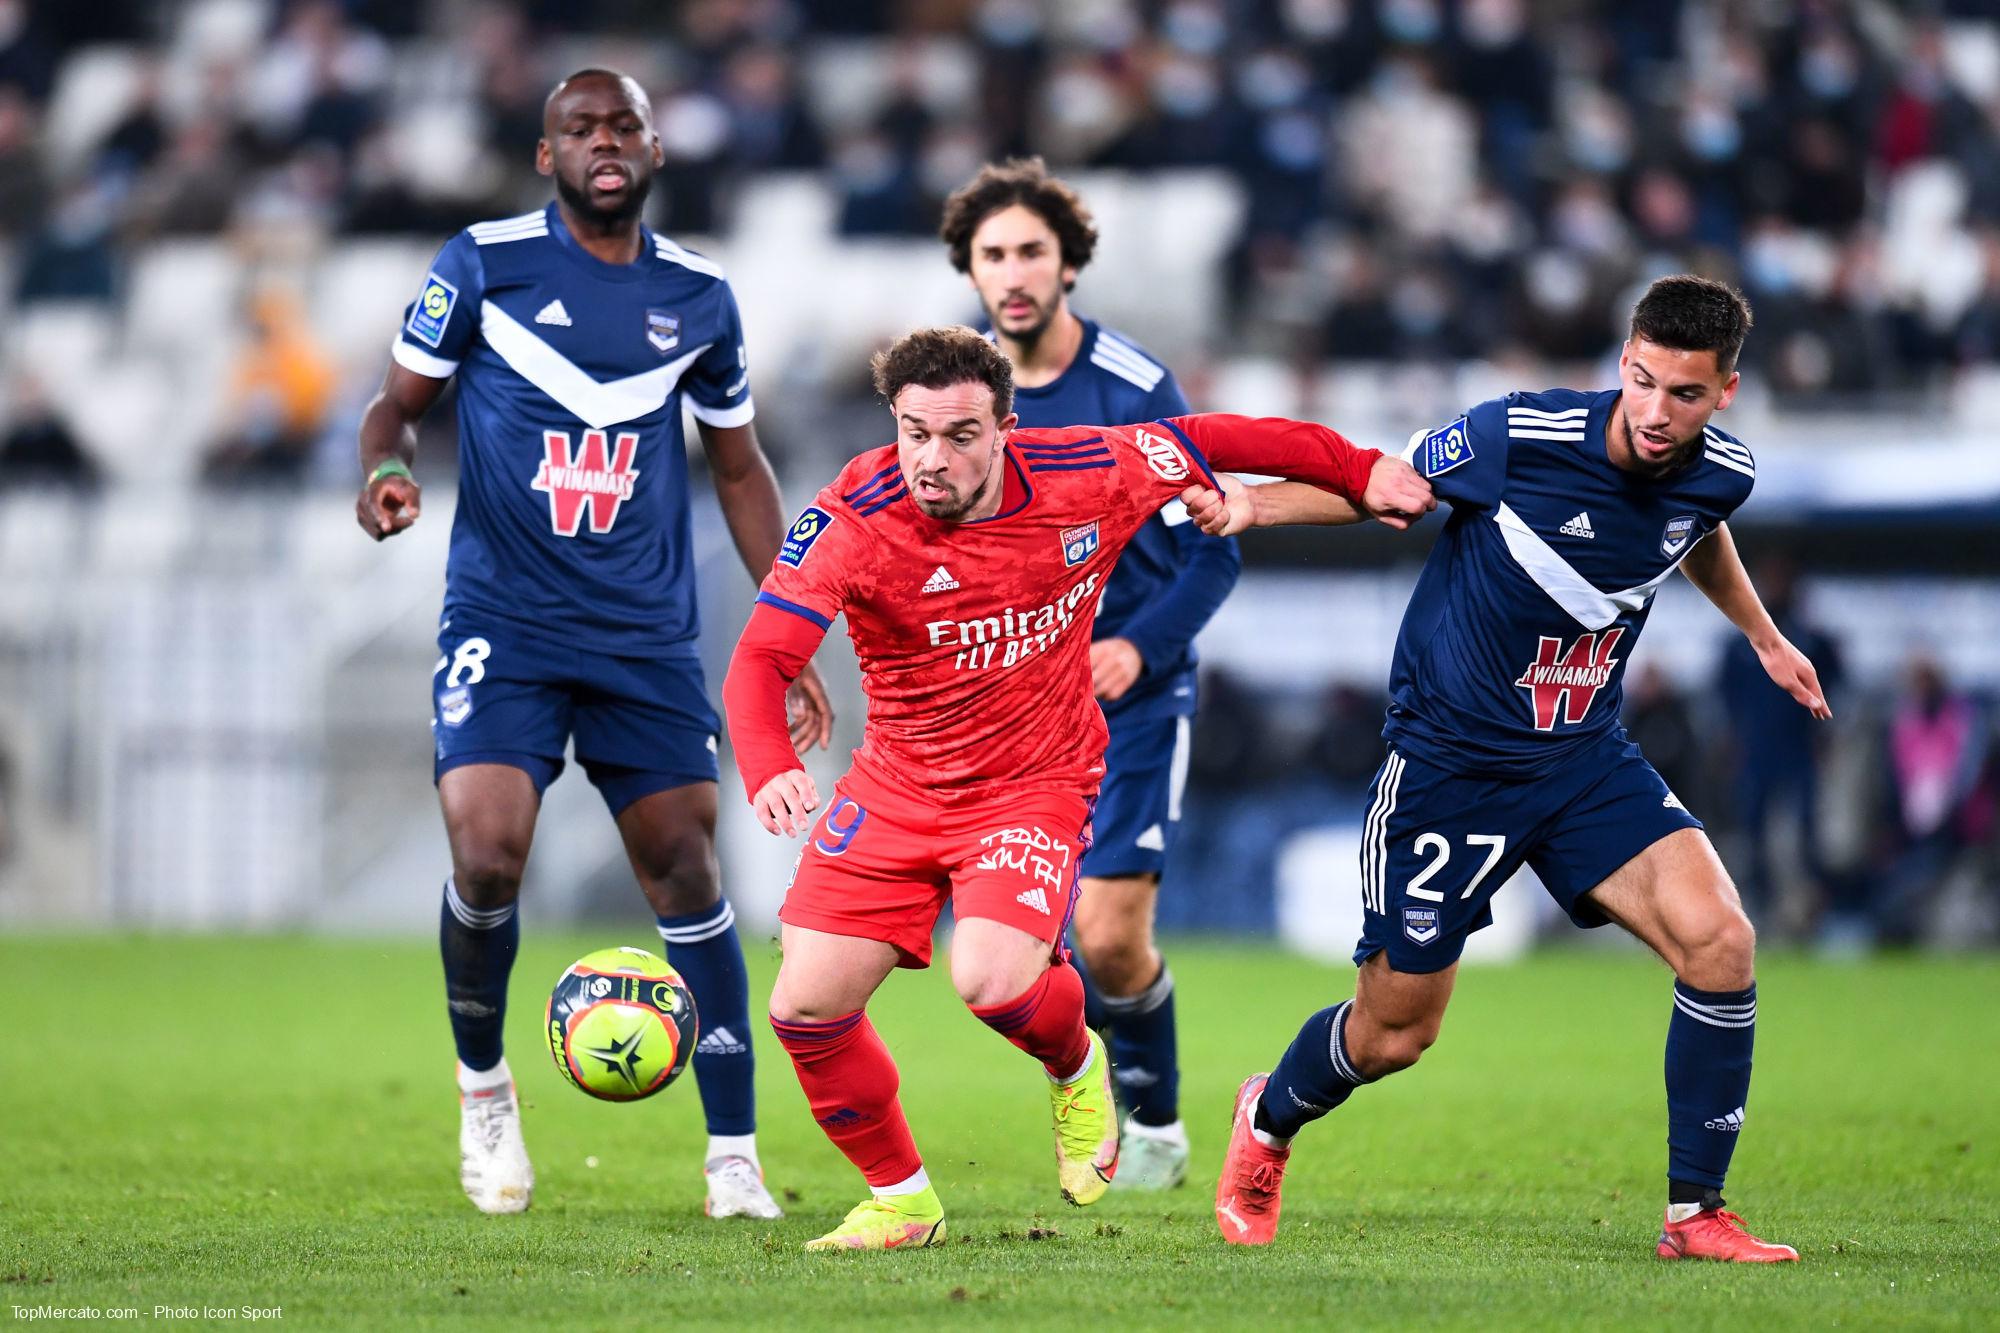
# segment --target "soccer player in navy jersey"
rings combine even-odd
[[[1361,851],[1364,915],[1354,999],[1313,1014],[1271,1072],[1243,1083],[1215,1207],[1226,1241],[1261,1245],[1274,1239],[1292,1137],[1366,1084],[1411,1066],[1438,1035],[1466,937],[1491,922],[1490,897],[1524,863],[1580,927],[1616,923],[1649,945],[1675,972],[1665,1057],[1669,1192],[1658,1255],[1746,1262],[1796,1261],[1793,1247],[1757,1240],[1722,1202],[1724,1176],[1745,1123],[1757,1007],[1753,929],[1702,827],[1629,740],[1619,722],[1622,675],[1658,587],[1679,568],[1749,640],[1767,674],[1817,719],[1830,716],[1813,664],[1779,632],[1746,575],[1725,521],[1749,495],[1757,468],[1748,447],[1710,423],[1737,393],[1736,361],[1752,319],[1735,290],[1693,275],[1659,279],[1634,307],[1616,389],[1507,394],[1411,441],[1406,456],[1452,510],[1413,593],[1396,647],[1385,736],[1391,751],[1372,788]],[[1296,484],[1243,488],[1193,497],[1190,508],[1208,531],[1275,523],[1354,521],[1347,505]]]
[[[1086,979],[1091,1025],[1106,1033],[1119,1092],[1128,1109],[1121,1136],[1119,1188],[1166,1189],[1182,1183],[1190,1150],[1180,1115],[1173,976],[1152,937],[1159,881],[1178,828],[1196,694],[1195,637],[1234,587],[1242,562],[1234,539],[1206,537],[1175,499],[1146,522],[1120,557],[1103,595],[1090,654],[1093,685],[1110,729],[1107,768],[1093,816],[1095,839],[1084,857],[1073,931]],[[1099,239],[1090,212],[1073,189],[1032,158],[990,164],[946,202],[940,232],[954,265],[971,280],[997,344],[1015,366],[1015,410],[1024,428],[1136,424],[1184,415],[1190,410],[1172,373],[1129,338],[1072,312],[1068,297]]]
[[[722,509],[743,562],[760,578],[779,552],[786,526],[778,487],[756,439],[737,305],[719,266],[643,226],[641,209],[662,154],[647,96],[630,77],[592,68],[567,77],[548,97],[536,167],[555,181],[555,202],[531,214],[470,226],[441,249],[392,346],[393,364],[361,423],[359,524],[379,541],[417,521],[414,425],[457,377],[461,480],[433,678],[435,774],[454,866],[443,892],[439,932],[462,1104],[461,1184],[482,1212],[520,1212],[531,1203],[533,1176],[501,1035],[518,933],[516,901],[543,791],[563,768],[566,742],[610,808],[672,964],[689,982],[702,1020],[693,1062],[710,1138],[704,1166],[709,1216],[779,1217],[757,1159],[748,985],[732,910],[719,891],[714,850],[718,726],[700,671],[681,404],[695,415]],[[817,675],[802,675],[790,696],[792,742],[828,744],[832,715]]]

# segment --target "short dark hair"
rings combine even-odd
[[[875,354],[872,363],[875,390],[891,405],[899,393],[910,384],[937,390],[965,383],[982,383],[993,391],[995,419],[1003,419],[1011,413],[1014,393],[1013,363],[991,341],[969,327],[960,325],[926,328],[904,335],[888,348]]]
[[[1042,158],[1035,156],[985,164],[973,180],[947,198],[938,235],[948,247],[952,265],[962,273],[970,272],[972,236],[989,216],[1017,204],[1039,215],[1057,236],[1063,265],[1080,272],[1091,261],[1098,235],[1091,213],[1076,192],[1062,179],[1049,175]]]
[[[1724,376],[1732,372],[1753,322],[1752,310],[1740,292],[1727,284],[1689,274],[1663,277],[1653,282],[1632,310],[1630,334],[1676,350],[1713,352]]]

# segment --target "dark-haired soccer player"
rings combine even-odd
[[[899,1105],[897,1068],[864,1013],[869,998],[894,968],[928,966],[934,925],[948,897],[955,911],[952,982],[974,1014],[1039,1063],[1048,1077],[1061,1193],[1079,1206],[1100,1198],[1118,1166],[1118,1131],[1103,1042],[1084,1025],[1082,985],[1062,946],[1103,763],[1107,727],[1092,693],[1088,645],[1098,597],[1119,553],[1162,504],[1219,465],[1311,480],[1396,527],[1431,506],[1429,487],[1407,466],[1308,423],[1214,415],[1185,416],[1142,426],[1016,430],[1011,363],[992,343],[966,327],[910,333],[875,360],[875,385],[894,411],[898,443],[861,454],[795,520],[733,658],[723,696],[746,790],[767,830],[812,829],[781,910],[784,958],[771,1001],[772,1023],[792,1059],[818,1124],[863,1174],[873,1194],[810,1248],[884,1249],[932,1244],[944,1238],[943,1214]],[[784,689],[843,613],[858,655],[869,705],[864,741],[825,812],[785,730]]]
[[[1769,676],[1817,718],[1830,716],[1812,664],[1775,628],[1740,563],[1725,521],[1748,496],[1756,473],[1750,450],[1709,423],[1734,398],[1750,309],[1730,287],[1681,275],[1655,281],[1634,309],[1615,390],[1510,393],[1412,440],[1405,455],[1453,508],[1413,594],[1397,644],[1385,736],[1391,752],[1374,783],[1361,851],[1364,915],[1355,997],[1311,1016],[1272,1072],[1244,1082],[1215,1205],[1219,1228],[1232,1244],[1270,1243],[1280,1216],[1280,1187],[1293,1136],[1365,1084],[1411,1066],[1438,1035],[1466,936],[1491,922],[1490,897],[1525,862],[1580,927],[1615,922],[1652,947],[1676,972],[1665,1055],[1669,1193],[1659,1255],[1755,1262],[1796,1260],[1794,1248],[1758,1241],[1722,1203],[1724,1176],[1745,1121],[1757,1005],[1753,929],[1701,826],[1627,738],[1618,720],[1622,675],[1657,588],[1678,568],[1747,636]],[[1280,484],[1190,499],[1197,520],[1214,532],[1275,523],[1349,521],[1343,507],[1306,488]]]
[[[738,553],[759,577],[780,548],[785,522],[777,485],[757,443],[736,302],[718,266],[641,225],[641,208],[662,155],[646,95],[630,78],[594,68],[569,76],[548,97],[536,166],[555,181],[555,202],[528,215],[470,226],[443,246],[393,345],[393,365],[361,424],[359,523],[377,541],[406,529],[419,515],[414,425],[457,376],[461,470],[434,680],[435,773],[454,864],[441,907],[441,945],[462,1104],[462,1186],[483,1212],[518,1212],[530,1205],[533,1177],[500,1037],[518,935],[515,904],[543,790],[562,771],[567,741],[612,812],[672,963],[690,983],[702,1021],[693,1061],[710,1135],[704,1170],[710,1216],[779,1216],[757,1163],[748,985],[732,909],[718,891],[714,850],[717,721],[701,681],[682,420],[683,397],[694,414]],[[831,716],[818,678],[807,669],[796,682],[793,740],[828,742]]]
[[[1153,942],[1154,906],[1162,871],[1178,830],[1196,693],[1194,638],[1233,588],[1242,563],[1234,539],[1203,536],[1178,500],[1171,500],[1133,537],[1107,581],[1090,652],[1093,685],[1111,733],[1073,925],[1091,1025],[1106,1035],[1118,1090],[1127,1108],[1116,1187],[1162,1190],[1182,1183],[1190,1148],[1179,1112],[1173,975]],[[1098,236],[1091,214],[1074,190],[1034,158],[989,165],[946,202],[940,233],[955,267],[969,276],[1000,348],[1014,365],[1016,414],[1025,428],[1058,428],[1081,423],[1128,424],[1184,415],[1190,410],[1172,374],[1131,339],[1073,313],[1068,295],[1095,252]]]

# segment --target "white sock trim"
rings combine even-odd
[[[1255,1140],[1267,1148],[1278,1150],[1287,1148],[1292,1140],[1289,1138],[1276,1136],[1256,1128],[1253,1123],[1250,1127],[1250,1131]]]
[[[872,1188],[872,1193],[878,1197],[896,1197],[914,1195],[931,1187],[926,1171],[920,1167],[916,1172],[904,1180],[888,1186]]]
[[[460,1091],[468,1093],[483,1091],[511,1083],[513,1077],[503,1056],[498,1063],[488,1070],[479,1071],[473,1070],[460,1063],[457,1067],[457,1080]]]
[[[1668,1204],[1667,1215],[1669,1223],[1680,1223],[1695,1215],[1702,1210],[1703,1205],[1699,1203]]]
[[[1145,1124],[1127,1116],[1122,1129],[1126,1136],[1163,1142],[1184,1147],[1189,1143],[1183,1121],[1177,1120],[1168,1125],[1158,1126]]]
[[[754,1165],[761,1166],[757,1151],[756,1137],[754,1133],[746,1135],[709,1135],[705,1161],[731,1156],[745,1158]]]

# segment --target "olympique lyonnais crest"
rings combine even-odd
[[[578,535],[584,510],[589,509],[591,532],[602,535],[611,532],[622,503],[631,498],[638,470],[633,466],[639,435],[635,432],[620,432],[613,447],[602,429],[584,432],[580,450],[573,456],[568,432],[548,431],[544,434],[545,457],[530,488],[548,494],[553,531],[570,538]]]
[[[1402,908],[1404,934],[1415,944],[1426,945],[1436,939],[1440,932],[1438,908],[1430,907],[1406,906]]]
[[[1553,732],[1559,720],[1568,726],[1583,723],[1599,690],[1608,684],[1618,661],[1612,654],[1625,629],[1616,626],[1601,632],[1585,633],[1565,649],[1558,637],[1540,636],[1536,661],[1528,666],[1515,684],[1531,692],[1537,730]]]
[[[645,327],[647,341],[663,356],[677,347],[680,341],[681,320],[677,314],[658,309],[650,309],[646,312]]]
[[[1063,529],[1058,533],[1066,567],[1074,567],[1087,561],[1098,551],[1100,544],[1098,521],[1093,521],[1087,524]]]
[[[1687,545],[1696,527],[1696,518],[1692,515],[1682,515],[1670,519],[1666,525],[1661,542],[1661,554],[1670,559],[1678,557]]]

